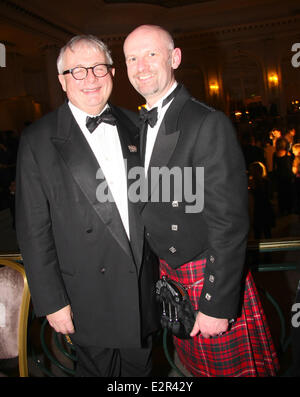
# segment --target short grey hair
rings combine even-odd
[[[99,39],[95,36],[91,35],[77,35],[70,39],[67,44],[63,47],[61,49],[59,55],[57,59],[57,69],[59,74],[62,74],[64,69],[63,64],[63,58],[66,50],[69,49],[73,52],[75,48],[80,42],[84,43],[89,46],[100,51],[104,52],[106,58],[106,62],[111,65],[113,65],[113,62],[110,51],[105,43]]]

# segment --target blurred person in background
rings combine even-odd
[[[272,238],[271,230],[275,225],[275,214],[272,205],[271,201],[272,193],[271,184],[267,172],[265,165],[259,162],[255,162],[249,165],[249,191],[253,198],[253,214],[252,221],[255,239],[259,240],[262,238]]]
[[[300,215],[300,143],[297,143],[293,145],[292,149],[293,155],[294,153],[294,158],[292,166],[292,170],[295,177],[294,182],[294,209],[296,214]]]
[[[274,178],[276,182],[276,186],[278,197],[278,209],[280,215],[287,215],[291,213],[293,208],[293,189],[294,175],[292,169],[293,161],[293,157],[288,149],[288,143],[286,139],[281,137],[276,140],[276,152],[274,153],[273,164],[273,170]]]

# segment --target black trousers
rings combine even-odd
[[[144,348],[129,349],[118,349],[98,347],[85,347],[75,344],[77,360],[75,377],[147,377],[151,376],[152,366],[152,337],[149,337],[146,342]]]

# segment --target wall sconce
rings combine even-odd
[[[213,82],[209,84],[210,93],[211,95],[216,94],[218,94],[219,90],[219,86],[217,82]]]
[[[278,86],[278,75],[275,73],[271,73],[273,74],[269,74],[268,78],[270,86]]]

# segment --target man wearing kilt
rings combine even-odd
[[[144,165],[149,197],[140,206],[142,220],[145,226],[145,237],[154,251],[160,258],[160,274],[184,285],[197,313],[195,323],[188,339],[173,338],[179,358],[188,371],[194,376],[245,376],[249,377],[266,376],[275,376],[278,369],[278,361],[264,313],[251,275],[244,266],[248,229],[247,179],[243,156],[236,138],[236,133],[229,119],[221,112],[211,108],[192,97],[184,87],[176,82],[174,72],[181,64],[181,49],[175,48],[173,40],[169,33],[159,26],[142,25],[129,34],[124,43],[124,50],[129,80],[134,87],[146,100],[140,133],[140,154]],[[179,171],[170,183],[166,185],[163,172],[158,179],[154,177],[156,169]],[[178,188],[178,176],[186,176],[180,180],[183,184]],[[162,199],[168,188],[169,200]]]

